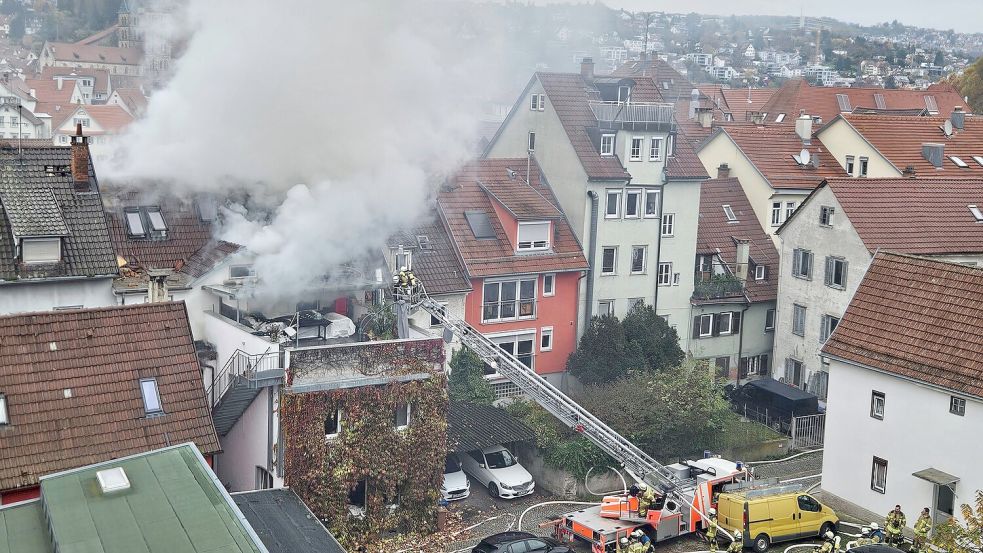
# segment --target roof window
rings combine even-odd
[[[778,123],[782,123],[784,120],[786,115],[785,113],[781,113],[776,117],[775,122]]]
[[[983,156],[972,156],[973,159],[981,166],[983,166]]]
[[[836,97],[840,112],[851,112],[852,110],[850,98],[847,94],[836,94]]]
[[[426,235],[417,235],[416,237],[418,245],[420,250],[431,250],[432,246],[428,236]]]
[[[128,234],[132,237],[144,237],[146,233],[139,210],[137,208],[132,210],[126,210],[124,213],[126,221]]]
[[[210,222],[216,219],[218,214],[217,203],[213,197],[202,197],[197,200],[198,211],[200,219],[204,222]]]
[[[150,227],[153,231],[158,232],[166,233],[167,227],[161,212],[159,208],[155,207],[150,207],[145,209],[150,225]]]
[[[9,424],[9,420],[7,408],[6,396],[0,393],[0,425],[5,425]]]
[[[962,159],[956,156],[949,156],[950,160],[958,167],[963,168],[967,168],[968,166]]]
[[[874,98],[875,104],[877,109],[883,110],[887,109],[885,98],[883,94],[874,93]]]
[[[143,206],[137,207],[127,208],[123,211],[128,234],[130,238],[150,238],[161,239],[166,238],[168,228],[160,208],[156,206]]]
[[[141,392],[146,415],[155,415],[163,413],[162,405],[157,383],[156,378],[149,378],[140,380]]]
[[[466,219],[476,239],[494,239],[496,236],[487,214],[483,211],[475,210],[467,210],[465,214]]]
[[[722,206],[726,216],[729,222],[736,222],[737,220],[736,216],[730,205],[725,205]]]
[[[924,101],[926,108],[931,115],[935,115],[939,113],[939,109],[934,95],[924,95]]]
[[[977,221],[983,222],[983,212],[977,205],[973,204],[967,206]]]

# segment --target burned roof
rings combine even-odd
[[[413,273],[422,280],[428,294],[436,295],[465,292],[472,290],[462,263],[458,257],[450,238],[438,213],[433,212],[428,215],[427,219],[411,229],[393,234],[388,241],[388,245],[392,250],[401,246],[412,252]]]
[[[285,488],[238,493],[231,496],[234,501],[267,549],[269,553],[345,553],[344,549],[327,529],[292,490]]]
[[[156,449],[174,443],[193,441],[205,455],[221,451],[213,425],[184,303],[171,302],[68,311],[33,313],[0,317],[0,391],[6,399],[9,424],[0,427],[0,490],[36,485],[42,475]],[[142,380],[155,379],[162,411],[147,413],[141,391]]]
[[[491,406],[453,401],[449,403],[447,437],[448,449],[452,451],[465,452],[476,450],[495,445],[506,443],[531,440],[535,439],[535,433],[526,425],[503,409]]]
[[[836,329],[823,348],[822,353],[884,372],[963,394],[983,398],[983,367],[979,362],[983,349],[983,269],[882,251],[875,256]]]

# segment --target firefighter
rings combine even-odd
[[[921,552],[925,546],[927,539],[932,527],[929,508],[925,507],[922,511],[919,517],[914,524],[914,531],[915,535],[911,551],[915,553]]]
[[[716,537],[717,533],[717,528],[716,521],[717,523],[716,511],[713,507],[708,510],[709,517],[707,520],[708,526],[706,530],[706,538],[709,544],[709,551],[713,553],[717,552],[717,541]]]
[[[885,542],[885,537],[884,533],[880,528],[878,523],[872,521],[870,528],[870,538],[873,544],[877,544]]]
[[[824,535],[824,541],[822,545],[815,549],[816,553],[833,553],[835,549],[835,534],[831,531],[827,531]]]
[[[646,553],[648,547],[644,545],[639,541],[638,541],[633,532],[632,539],[626,553]]]
[[[871,537],[871,529],[867,527],[863,527],[861,530],[861,535],[856,541],[856,547],[867,545],[874,543]]]
[[[627,551],[629,547],[629,541],[628,537],[622,537],[617,543],[616,547],[616,551],[620,552],[623,551]]]
[[[632,534],[632,535],[642,547],[638,550],[642,553],[650,553],[654,549],[652,545],[651,540],[641,529],[636,529]]]
[[[896,547],[903,542],[903,530],[906,525],[906,518],[901,509],[901,505],[896,505],[894,509],[886,516],[886,543]]]
[[[640,518],[645,518],[647,515],[648,509],[652,507],[655,501],[655,496],[654,492],[650,487],[643,483],[639,485],[642,492],[639,501],[638,513]]]
[[[735,531],[734,535],[734,539],[728,547],[727,553],[742,553],[743,549],[743,544],[742,533],[739,531]]]

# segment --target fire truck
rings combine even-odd
[[[725,488],[740,487],[752,479],[752,474],[741,464],[714,457],[663,465],[605,424],[511,354],[498,346],[464,321],[449,317],[441,305],[427,296],[423,284],[414,278],[412,283],[404,285],[394,276],[393,298],[397,314],[397,327],[401,337],[409,337],[408,315],[421,308],[443,325],[445,341],[450,342],[455,336],[486,363],[517,386],[528,396],[570,428],[583,435],[619,463],[633,479],[648,486],[655,494],[655,501],[644,516],[639,516],[639,499],[626,493],[604,497],[600,505],[571,512],[555,522],[555,537],[566,540],[581,539],[591,544],[593,553],[614,551],[618,540],[641,528],[655,543],[706,528],[705,516],[709,508],[716,506],[716,496]]]

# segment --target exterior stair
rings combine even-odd
[[[216,377],[214,387],[207,390],[207,397],[211,398],[213,422],[218,436],[224,436],[230,431],[259,394],[263,388],[283,384],[285,373],[279,352],[268,352],[261,354],[249,354],[237,349]]]

